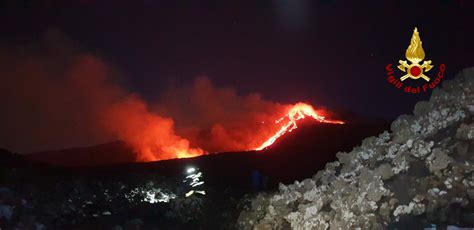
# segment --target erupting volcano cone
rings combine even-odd
[[[261,145],[254,150],[261,150],[271,145],[279,138],[285,134],[292,131],[298,127],[296,121],[306,118],[311,118],[319,122],[323,123],[340,124],[344,124],[344,121],[332,120],[326,119],[325,117],[318,114],[311,105],[304,103],[298,103],[293,105],[285,115],[279,119],[274,122],[278,124],[281,124],[281,128]]]

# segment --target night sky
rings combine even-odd
[[[414,27],[418,26],[427,58],[432,60],[434,65],[446,64],[448,78],[452,78],[460,69],[474,65],[474,4],[469,1],[411,1],[407,0],[371,1],[304,0],[242,1],[172,1],[150,0],[124,1],[110,0],[24,1],[2,1],[0,12],[1,28],[0,41],[17,43],[33,41],[50,29],[59,31],[87,50],[101,56],[123,73],[123,87],[139,94],[148,101],[158,100],[160,91],[169,85],[189,85],[196,76],[208,76],[215,85],[233,87],[241,94],[255,92],[270,100],[286,103],[305,101],[335,109],[348,110],[362,115],[392,118],[404,113],[410,113],[417,100],[429,98],[429,94],[418,96],[407,94],[389,85],[386,80],[385,67],[389,62],[395,64],[403,58]]]

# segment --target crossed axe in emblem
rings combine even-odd
[[[434,67],[431,64],[431,60],[427,61],[424,61],[421,66],[417,63],[408,64],[408,62],[404,60],[399,60],[400,65],[396,66],[402,71],[408,73],[406,74],[399,79],[403,81],[409,78],[415,79],[422,78],[427,81],[431,80],[430,79],[429,77],[423,74],[423,72],[427,72]],[[415,76],[410,73],[411,68],[414,68],[412,67],[416,67],[420,68],[420,72],[419,74]]]

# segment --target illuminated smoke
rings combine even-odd
[[[202,155],[204,151],[198,148],[191,148],[188,140],[179,136],[174,133],[174,121],[169,118],[165,118],[152,113],[148,110],[146,104],[140,99],[133,97],[129,97],[124,100],[107,108],[104,119],[107,122],[109,131],[110,130],[135,148],[138,153],[138,160],[143,161],[152,161],[176,158],[184,158]]]
[[[232,87],[215,87],[207,77],[198,77],[193,84],[179,88],[171,88],[165,92],[157,92],[162,98],[158,103],[149,103],[120,86],[121,74],[105,61],[95,55],[80,51],[74,43],[55,31],[49,31],[41,42],[30,47],[0,44],[0,74],[3,82],[0,86],[0,103],[5,107],[0,114],[0,146],[21,152],[29,152],[98,144],[120,139],[132,147],[136,154],[136,161],[151,161],[198,156],[208,153],[262,149],[274,142],[278,137],[296,128],[296,121],[308,116],[322,122],[331,122],[324,118],[310,106],[305,104],[288,105],[265,100],[259,94],[239,95]]]
[[[146,102],[123,88],[117,82],[121,77],[120,73],[102,59],[94,55],[80,51],[75,44],[56,31],[49,31],[40,42],[29,47],[22,44],[18,46],[0,44],[0,73],[2,80],[0,87],[0,103],[3,107],[0,117],[0,146],[21,152],[29,152],[98,144],[119,139],[123,140],[135,150],[137,161],[147,161],[194,156],[204,154],[203,150],[191,147],[189,141],[174,132],[174,122],[172,118],[164,117],[150,111]]]
[[[198,77],[192,85],[179,88],[175,88],[166,93],[163,99],[155,109],[159,113],[175,119],[176,123],[176,132],[180,135],[187,138],[190,142],[211,153],[216,152],[232,151],[253,150],[279,129],[272,122],[283,115],[289,106],[262,99],[258,94],[243,95],[238,95],[234,89],[227,87],[215,87],[207,77]]]

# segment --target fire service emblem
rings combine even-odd
[[[434,67],[431,60],[425,60],[425,52],[423,48],[421,39],[417,28],[415,26],[410,43],[405,53],[406,60],[399,60],[398,69],[405,73],[404,75],[398,78],[394,76],[394,72],[391,64],[386,65],[386,69],[388,78],[387,79],[390,84],[399,89],[403,89],[404,92],[409,93],[418,94],[416,93],[426,92],[430,89],[434,89],[442,80],[446,67],[444,64],[440,64],[438,74],[433,80],[424,73],[429,71]],[[408,79],[413,80],[409,82]],[[421,82],[418,80],[421,79]]]

